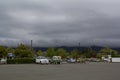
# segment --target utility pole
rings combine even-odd
[[[80,41],[79,43],[79,50],[80,48]]]
[[[31,50],[32,52],[32,48],[33,44],[32,46],[33,42],[31,39]]]

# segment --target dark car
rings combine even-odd
[[[15,58],[15,54],[13,53],[8,53],[7,56],[7,58]]]

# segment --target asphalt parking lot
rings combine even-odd
[[[68,64],[52,65],[48,65],[32,64],[11,64],[13,65],[8,64],[4,65],[0,65],[0,80],[120,80],[120,63],[87,63],[85,64]]]

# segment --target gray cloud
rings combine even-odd
[[[0,0],[0,44],[5,45],[15,46],[20,42],[24,43],[28,45],[30,44],[30,40],[34,40],[33,41],[34,46],[60,46],[65,45],[70,46],[77,45],[80,41],[82,46],[90,45],[111,46],[119,46],[120,40],[120,35],[119,37],[120,31],[120,13],[119,9],[120,5],[120,1],[118,0],[67,0],[4,0]]]

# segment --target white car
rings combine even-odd
[[[46,57],[42,56],[37,56],[39,57],[36,57],[35,61],[37,62],[35,63],[44,64],[49,64],[49,61]]]
[[[3,58],[1,58],[0,63],[2,64],[6,64],[7,63],[7,59]]]

